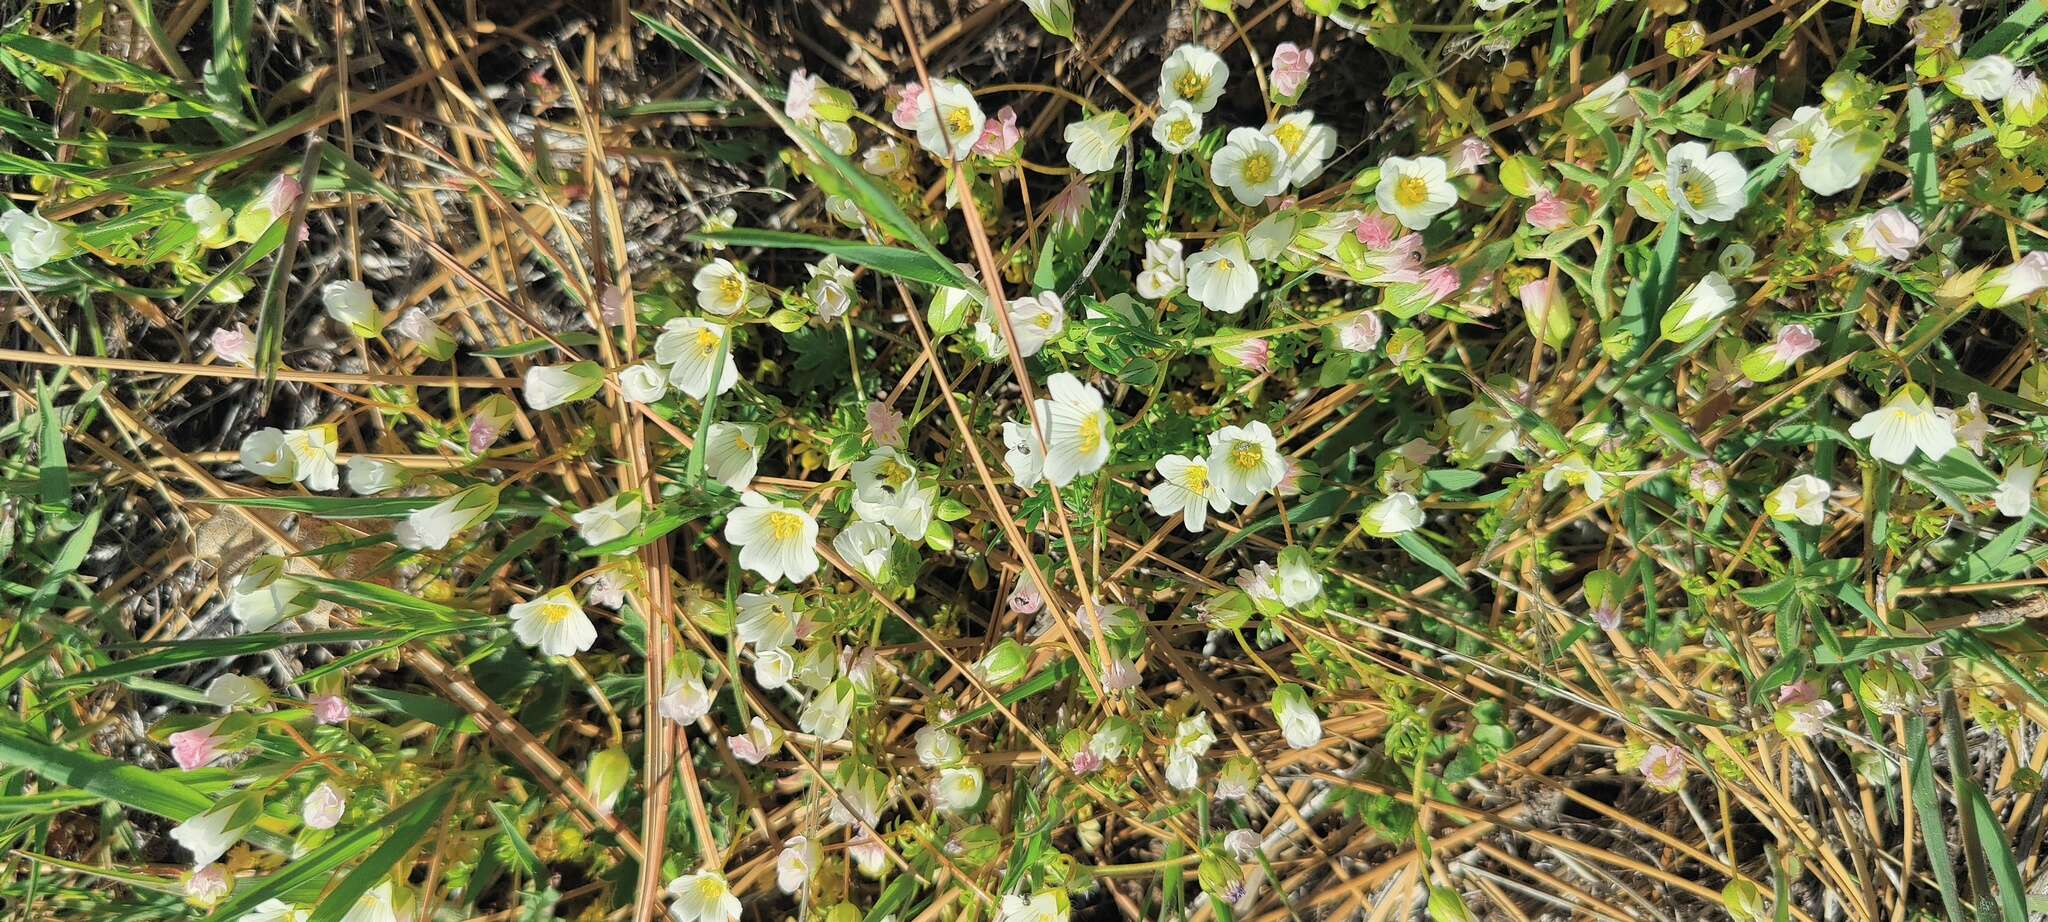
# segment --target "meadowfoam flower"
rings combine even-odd
[[[766,308],[769,300],[767,294],[754,284],[745,271],[729,260],[718,258],[698,270],[693,277],[697,306],[707,313],[719,316],[730,316],[746,311],[758,311]]]
[[[532,600],[513,605],[510,610],[514,633],[521,642],[538,648],[545,656],[570,656],[590,648],[597,637],[596,629],[567,588],[557,587]]]
[[[221,731],[222,721],[217,720],[211,723],[191,729],[170,734],[167,740],[171,747],[174,760],[180,769],[187,771],[205,767],[221,754],[224,740]]]
[[[366,339],[379,337],[383,328],[383,319],[368,288],[356,280],[338,280],[323,287],[321,295],[323,307],[328,316],[358,336]]]
[[[2029,464],[2016,461],[2007,465],[1993,495],[1995,506],[2000,515],[2009,518],[2022,518],[2028,515],[2034,507],[2035,485],[2040,477],[2044,464],[2038,460]]]
[[[1676,747],[1662,744],[1652,744],[1645,751],[1638,768],[1652,788],[1667,793],[1674,792],[1683,786],[1686,775],[1686,767],[1683,752]]]
[[[1818,195],[1833,195],[1856,185],[1875,163],[1884,145],[1884,139],[1871,132],[1861,130],[1841,131],[1832,126],[1820,108],[1808,106],[1799,108],[1791,117],[1779,120],[1766,135],[1768,142],[1776,152],[1795,152],[1793,165],[1804,186]]]
[[[1315,59],[1313,50],[1303,49],[1291,42],[1283,42],[1276,46],[1272,56],[1269,78],[1270,91],[1275,100],[1288,103],[1298,99]]]
[[[570,516],[583,542],[592,547],[609,543],[624,537],[640,526],[645,507],[638,493],[628,491],[574,513]]]
[[[1043,29],[1053,35],[1064,38],[1073,39],[1073,0],[1024,0],[1025,5]]]
[[[1198,713],[1185,718],[1178,723],[1167,754],[1166,776],[1170,785],[1181,790],[1188,790],[1195,787],[1199,779],[1198,759],[1206,754],[1217,740],[1206,713]]]
[[[1048,889],[1039,891],[1028,898],[1020,894],[1007,894],[1003,898],[998,922],[1067,922],[1069,914],[1068,905],[1064,892]]]
[[[1179,240],[1171,238],[1146,240],[1143,268],[1136,280],[1136,288],[1140,296],[1152,300],[1171,297],[1185,287],[1186,268],[1183,259],[1183,245]]]
[[[1208,113],[1216,104],[1224,90],[1228,77],[1228,69],[1220,55],[1203,47],[1191,44],[1183,44],[1174,50],[1165,61],[1161,74],[1160,98],[1164,105],[1183,100],[1197,113]]]
[[[1011,331],[1015,338],[1019,354],[1025,357],[1036,355],[1046,343],[1058,338],[1064,329],[1066,316],[1060,297],[1055,292],[1045,291],[1036,295],[1010,300],[1007,305]]]
[[[862,170],[872,175],[884,177],[895,175],[908,165],[910,153],[906,146],[892,139],[870,147],[864,151],[860,163]]]
[[[1825,515],[1825,505],[1832,488],[1826,481],[1812,475],[1803,474],[1794,476],[1766,497],[1764,509],[1767,515],[1778,521],[1798,521],[1810,526],[1822,525]]]
[[[619,386],[622,397],[630,403],[647,404],[660,400],[667,392],[666,372],[654,364],[639,363],[628,367],[619,373]]]
[[[987,119],[968,88],[958,81],[941,79],[933,81],[930,94],[920,92],[914,101],[915,109],[913,124],[918,142],[926,151],[939,158],[953,160],[966,159],[981,136]]]
[[[710,425],[707,435],[705,470],[708,476],[736,491],[744,491],[755,477],[763,448],[760,438],[760,428],[757,424],[721,422]]]
[[[748,731],[744,734],[727,738],[727,743],[735,758],[750,765],[757,765],[780,745],[783,734],[768,725],[757,715],[751,719]]]
[[[804,296],[814,305],[821,320],[833,321],[847,313],[857,302],[854,272],[840,263],[836,256],[829,255],[807,267],[808,280],[804,289]]]
[[[1043,457],[1038,436],[1033,432],[1030,424],[1013,421],[1004,421],[1002,435],[1005,447],[1004,462],[1016,486],[1025,489],[1033,488],[1043,477]]]
[[[1702,333],[1717,318],[1733,309],[1737,303],[1736,293],[1725,277],[1717,272],[1709,272],[1678,297],[1665,312],[1660,322],[1660,335],[1662,339],[1676,343],[1688,342]]]
[[[1711,152],[1705,143],[1687,142],[1673,146],[1667,155],[1664,192],[1681,214],[1695,222],[1717,222],[1732,220],[1747,203],[1746,183],[1749,175],[1735,154],[1727,152]]]
[[[52,262],[64,260],[77,253],[70,229],[35,214],[18,210],[9,210],[0,215],[0,234],[8,238],[11,258],[16,267],[24,271],[32,271]]]
[[[1628,75],[1624,73],[1617,73],[1573,104],[1573,110],[1594,115],[1606,122],[1611,123],[1633,118],[1641,114],[1641,108],[1632,96]]]
[[[888,526],[875,522],[862,521],[850,524],[834,537],[832,544],[835,551],[866,578],[871,581],[880,582],[888,571],[894,537]]]
[[[750,490],[742,493],[742,505],[730,513],[723,532],[724,539],[739,549],[738,564],[773,582],[784,580],[798,584],[811,577],[819,567],[815,546],[818,528],[816,520],[803,508],[773,503],[759,493]]]
[[[1095,472],[1109,459],[1114,426],[1100,393],[1071,374],[1062,371],[1048,378],[1049,397],[1037,400],[1036,415],[1046,423],[1046,455],[1044,459],[1044,476],[1056,487],[1065,487],[1077,477]]]
[[[1230,503],[1248,505],[1277,486],[1286,473],[1286,461],[1279,451],[1275,437],[1267,424],[1255,421],[1246,426],[1228,426],[1209,434],[1208,473]]]
[[[1322,729],[1320,720],[1304,689],[1295,684],[1282,684],[1274,693],[1272,708],[1289,746],[1295,749],[1308,749],[1316,745],[1322,737]]]
[[[932,784],[932,798],[937,810],[942,812],[957,813],[970,809],[981,799],[984,783],[982,770],[978,767],[969,765],[942,769]]]
[[[1381,538],[1391,538],[1414,530],[1422,524],[1424,517],[1418,501],[1413,495],[1405,492],[1396,492],[1370,506],[1361,516],[1361,524],[1369,535]]]
[[[784,593],[742,593],[736,601],[737,614],[735,621],[735,631],[741,642],[762,650],[786,647],[796,640],[801,619],[796,595]]]
[[[217,802],[209,809],[195,815],[174,827],[170,833],[171,838],[193,855],[193,868],[202,868],[214,863],[232,847],[255,822],[261,812],[260,798],[253,794],[231,794]]]
[[[1228,314],[1238,314],[1259,290],[1259,280],[1252,258],[1242,237],[1233,235],[1219,240],[1186,261],[1186,282],[1190,294],[1207,309]]]
[[[1063,137],[1067,144],[1067,162],[1082,174],[1092,174],[1106,171],[1114,167],[1131,128],[1129,116],[1121,111],[1108,111],[1066,126]]]
[[[1303,111],[1290,114],[1265,126],[1262,131],[1276,142],[1286,154],[1286,184],[1298,188],[1311,182],[1320,175],[1336,147],[1336,133],[1330,126],[1315,124],[1312,112]]]
[[[1203,130],[1203,115],[1185,100],[1175,100],[1166,103],[1154,119],[1151,136],[1167,153],[1178,154],[1191,149],[1201,138]]]
[[[737,384],[739,371],[728,344],[729,332],[726,327],[697,317],[681,317],[667,321],[655,345],[656,361],[670,367],[668,383],[694,399],[702,400],[709,391],[715,373],[719,395],[725,394]],[[722,365],[717,364],[721,350],[725,352]]]
[[[258,708],[267,703],[271,697],[271,689],[258,678],[229,673],[214,679],[205,690],[204,698],[207,703],[225,710]]]
[[[799,729],[815,736],[825,743],[835,742],[844,736],[856,701],[854,688],[851,682],[843,678],[833,682],[811,699],[800,712],[798,718]]]
[[[210,344],[216,356],[224,362],[253,367],[257,343],[254,331],[245,323],[237,323],[234,328],[215,328],[210,337]]]
[[[497,506],[497,493],[494,487],[481,485],[466,489],[426,508],[414,512],[394,527],[394,536],[401,546],[415,550],[438,550],[444,548],[453,537],[488,518]]]
[[[814,839],[799,835],[787,840],[776,861],[777,886],[783,893],[792,894],[803,888],[822,865],[824,858],[821,846]]]
[[[2002,101],[2001,110],[2007,122],[2024,127],[2032,127],[2041,123],[2048,115],[2048,87],[2039,76],[2029,70],[2017,74]]]
[[[1289,174],[1287,153],[1277,140],[1256,129],[1241,127],[1232,129],[1223,148],[1217,151],[1211,159],[1209,177],[1216,185],[1228,188],[1237,201],[1245,205],[1257,205],[1285,191]]]
[[[1976,296],[1979,303],[1989,307],[2004,307],[2024,299],[2048,287],[2048,251],[2034,251],[2026,254],[2013,264],[1993,271],[1981,283]]]
[[[1801,358],[1819,347],[1820,341],[1806,324],[1789,324],[1779,330],[1772,342],[1758,347],[1743,357],[1741,369],[1744,376],[1754,382],[1761,383],[1770,381],[1781,375]]]
[[[1962,63],[1958,70],[1946,78],[1946,88],[1967,99],[1993,101],[2003,99],[2013,86],[2016,78],[2016,68],[2010,60],[2000,55],[1991,55]]]
[[[1917,449],[1931,461],[1938,461],[1957,445],[1953,413],[1935,407],[1917,386],[1907,385],[1894,393],[1885,405],[1862,416],[1849,430],[1851,437],[1869,440],[1871,453],[1876,458],[1895,464],[1905,464]]]
[[[1335,327],[1336,341],[1340,347],[1348,351],[1363,353],[1370,353],[1379,345],[1385,334],[1384,323],[1374,311],[1366,310],[1358,313]]]
[[[1177,515],[1182,517],[1184,526],[1189,532],[1198,533],[1204,530],[1207,512],[1225,513],[1230,507],[1230,502],[1219,485],[1210,477],[1208,460],[1173,454],[1159,459],[1154,466],[1162,481],[1148,490],[1148,501],[1154,512],[1169,519]]]
[[[1583,489],[1588,499],[1597,502],[1605,496],[1605,482],[1602,474],[1591,466],[1582,454],[1574,452],[1556,463],[1546,473],[1541,483],[1546,491],[1556,490],[1561,486],[1576,486]]]
[[[662,718],[683,726],[689,726],[708,714],[714,702],[713,697],[700,676],[693,671],[683,675],[670,677],[657,704],[657,712]]]
[[[541,411],[590,398],[602,387],[604,378],[602,367],[593,360],[562,365],[528,367],[524,377],[523,398],[530,410]]]
[[[790,75],[785,96],[784,114],[793,121],[803,124],[815,123],[819,117],[814,108],[824,85],[822,79],[810,74],[807,69],[799,68]]]
[[[272,554],[256,558],[230,586],[228,592],[231,613],[248,632],[263,631],[285,620],[313,610],[318,600],[312,596],[310,584],[286,573],[287,561],[283,558]]]
[[[671,911],[677,922],[732,922],[741,916],[741,903],[731,890],[726,878],[719,872],[708,869],[680,877],[668,884],[667,889],[673,900]]]
[[[1309,605],[1321,596],[1324,578],[1315,569],[1307,550],[1298,546],[1291,546],[1281,551],[1272,579],[1274,592],[1281,603],[1292,608],[1301,608]]]
[[[342,918],[341,922],[401,922],[402,916],[399,905],[400,894],[389,880],[385,880],[362,894]]]
[[[231,242],[231,214],[208,195],[195,193],[186,197],[182,203],[182,208],[188,218],[194,225],[199,243],[208,248],[218,248]]]
[[[1376,201],[1381,211],[1396,218],[1404,228],[1418,231],[1427,228],[1436,216],[1454,207],[1458,199],[1456,188],[1450,182],[1447,162],[1437,157],[1406,158],[1389,156],[1380,166],[1380,178],[1375,190]]]
[[[313,829],[331,829],[337,825],[345,812],[347,801],[341,791],[329,783],[323,782],[307,795],[302,805],[301,815],[306,826]]]

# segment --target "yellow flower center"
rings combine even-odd
[[[1077,430],[1078,447],[1082,454],[1093,454],[1102,443],[1103,434],[1102,429],[1102,422],[1100,416],[1090,416],[1083,419],[1080,423]]]
[[[1305,137],[1305,130],[1293,123],[1284,123],[1275,129],[1272,137],[1291,155],[1295,154]]]
[[[742,432],[735,432],[733,439],[734,444],[737,449],[741,451],[751,451],[752,445]]]
[[[1209,477],[1205,466],[1193,465],[1186,469],[1184,475],[1184,486],[1190,491],[1197,493],[1205,493],[1208,486]]]
[[[1417,176],[1403,176],[1397,182],[1395,196],[1397,203],[1406,208],[1413,208],[1425,204],[1430,196],[1427,180]]]
[[[1905,408],[1896,408],[1892,410],[1892,414],[1895,421],[1903,423],[1908,421],[1912,418],[1912,414]]]
[[[1273,176],[1275,165],[1271,156],[1263,153],[1250,156],[1243,161],[1242,168],[1242,174],[1249,183],[1256,184],[1263,184]]]
[[[1050,330],[1052,323],[1052,316],[1048,313],[1040,313],[1031,321],[1035,326],[1042,330]]]
[[[1263,465],[1264,452],[1261,446],[1253,442],[1241,440],[1235,442],[1230,455],[1231,466],[1240,471],[1250,471]]]
[[[742,300],[746,292],[746,279],[735,273],[725,275],[719,280],[717,289],[721,297],[726,301],[735,302]]]
[[[1689,203],[1696,208],[1703,207],[1709,201],[1711,190],[1707,183],[1703,182],[1696,178],[1688,177],[1680,182],[1681,192]]]
[[[794,540],[803,530],[803,519],[798,513],[787,511],[774,511],[767,516],[767,524],[773,539],[779,542]]]
[[[1176,145],[1186,143],[1194,128],[1193,122],[1185,119],[1174,121],[1167,129],[1169,139]]]
[[[877,471],[878,478],[892,487],[899,487],[909,479],[912,472],[892,459],[885,459]]]
[[[695,344],[698,351],[708,356],[713,353],[719,344],[721,337],[714,330],[704,329],[696,332]]]
[[[539,619],[546,624],[551,625],[558,624],[570,618],[573,612],[573,605],[558,601],[550,601],[544,603],[540,608],[538,614]]]
[[[1199,99],[1205,94],[1208,87],[1208,79],[1192,70],[1188,70],[1175,80],[1174,85],[1176,92],[1181,98],[1193,100]]]
[[[954,140],[966,138],[972,130],[972,116],[965,107],[948,110],[945,120],[948,138]]]

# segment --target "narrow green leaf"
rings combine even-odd
[[[153,771],[86,752],[70,750],[32,738],[14,725],[0,729],[0,765],[29,771],[48,783],[77,788],[131,808],[181,822],[211,807],[213,801],[165,772]]]

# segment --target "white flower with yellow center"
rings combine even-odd
[[[1147,239],[1142,271],[1136,278],[1136,289],[1141,297],[1154,300],[1173,296],[1185,287],[1186,268],[1183,258],[1183,244],[1175,238]]]
[[[1790,479],[1766,497],[1765,512],[1769,517],[1782,521],[1796,520],[1808,525],[1820,525],[1824,519],[1826,502],[1831,492],[1831,486],[1825,481],[1812,475],[1802,474]]]
[[[824,858],[821,846],[813,839],[799,835],[787,840],[777,858],[776,869],[778,889],[787,894],[793,894],[803,887],[822,865]]]
[[[453,495],[429,507],[415,511],[393,529],[394,535],[401,546],[414,550],[443,548],[456,535],[489,517],[497,505],[496,488],[489,486],[475,486]]]
[[[1030,424],[1013,421],[1004,421],[1002,435],[1006,450],[1004,461],[1016,486],[1025,490],[1035,486],[1043,477],[1043,458],[1038,437],[1032,430]]]
[[[1336,133],[1330,126],[1315,124],[1312,111],[1299,111],[1269,123],[1262,129],[1265,134],[1275,140],[1286,154],[1287,184],[1298,188],[1316,179],[1321,173],[1336,147]]]
[[[1203,115],[1184,100],[1175,100],[1165,104],[1154,118],[1151,137],[1167,152],[1174,154],[1182,153],[1192,148],[1201,138],[1203,131]]]
[[[835,551],[868,580],[878,582],[882,580],[888,569],[895,538],[889,527],[877,522],[860,521],[850,524],[835,535],[832,544]]]
[[[719,257],[698,270],[693,276],[693,285],[697,293],[697,305],[707,313],[719,316],[731,316],[743,311],[765,308],[769,300],[767,294],[751,281],[746,272],[728,260]]]
[[[285,445],[285,432],[275,428],[267,427],[250,434],[244,438],[238,453],[238,463],[247,470],[273,483],[284,484],[297,481],[295,454]]]
[[[25,271],[32,271],[50,262],[66,259],[77,252],[69,229],[37,214],[11,209],[0,215],[0,235],[4,235],[9,241],[11,259],[18,268]]]
[[[1207,309],[1228,314],[1239,313],[1259,290],[1259,279],[1250,253],[1242,237],[1233,235],[1217,241],[1186,261],[1186,283],[1190,294]]]
[[[1215,184],[1229,189],[1238,202],[1245,205],[1257,205],[1285,191],[1289,174],[1287,153],[1276,140],[1256,129],[1242,127],[1231,130],[1224,146],[1211,158],[1210,179]]]
[[[1079,476],[1090,474],[1101,468],[1111,454],[1114,425],[1099,392],[1069,373],[1061,372],[1051,376],[1047,382],[1051,397],[1037,400],[1037,416],[1045,421],[1047,430],[1044,476],[1056,487],[1065,487]]]
[[[218,248],[230,242],[232,235],[230,225],[233,215],[204,193],[196,193],[186,197],[182,208],[195,227],[198,241],[205,247]]]
[[[1020,355],[1027,357],[1037,354],[1046,343],[1058,338],[1064,330],[1066,317],[1061,299],[1055,292],[1046,291],[1034,296],[1017,298],[1007,303],[1010,324]]]
[[[986,123],[986,116],[967,87],[956,80],[934,80],[930,91],[920,94],[913,124],[918,142],[926,150],[940,159],[964,160],[981,137]]]
[[[641,524],[645,508],[638,493],[629,491],[573,513],[570,517],[577,527],[579,536],[586,544],[594,547],[615,541],[629,534]]]
[[[1361,525],[1368,534],[1381,538],[1392,538],[1419,528],[1423,522],[1424,516],[1419,503],[1413,495],[1403,492],[1396,492],[1368,507],[1361,517]]]
[[[294,462],[294,476],[309,489],[318,491],[333,490],[338,484],[339,469],[337,464],[338,436],[336,425],[324,424],[302,429],[288,430],[283,435],[283,447],[292,454]]]
[[[1800,107],[1791,117],[1779,120],[1769,131],[1767,138],[1773,149],[1781,153],[1790,151],[1795,154],[1793,165],[1803,184],[1817,195],[1833,195],[1856,185],[1875,163],[1883,146],[1882,139],[1870,132],[1859,130],[1845,132],[1832,127],[1819,107]]]
[[[741,916],[741,903],[731,890],[726,878],[716,870],[704,870],[675,879],[668,884],[667,889],[673,900],[671,912],[677,922],[732,922]]]
[[[763,448],[758,424],[722,422],[711,424],[707,433],[705,472],[713,479],[737,491],[743,491],[755,477]]]
[[[797,670],[797,660],[785,647],[756,651],[753,666],[754,681],[760,687],[767,690],[779,689],[788,685]]]
[[[1711,152],[1705,143],[1687,142],[1673,146],[1667,155],[1665,175],[1665,193],[1679,212],[1695,222],[1718,222],[1732,220],[1748,202],[1745,186],[1749,175],[1738,158],[1730,152]]]
[[[340,922],[401,922],[400,900],[401,895],[394,887],[391,881],[387,879],[366,891],[361,895],[342,918]]]
[[[1071,124],[1065,128],[1063,137],[1067,144],[1067,158],[1069,165],[1084,175],[1104,172],[1115,166],[1124,143],[1131,131],[1129,116],[1123,112],[1111,110]]]
[[[955,813],[962,812],[974,806],[980,799],[983,791],[984,781],[982,770],[975,765],[942,768],[932,784],[932,793],[935,806],[941,812]]]
[[[655,345],[656,361],[670,367],[669,383],[694,399],[702,400],[710,389],[715,370],[719,394],[724,394],[735,386],[740,375],[728,342],[729,332],[726,327],[697,317],[681,317],[667,321]],[[721,351],[725,352],[722,365],[718,364]]]
[[[1711,322],[1734,308],[1737,304],[1736,292],[1726,278],[1719,273],[1710,271],[1678,297],[1665,312],[1660,322],[1660,337],[1665,340],[1680,343],[1687,342],[1701,334]]]
[[[751,489],[742,494],[742,505],[730,513],[723,531],[723,538],[739,550],[738,561],[743,568],[753,571],[772,582],[783,580],[798,583],[810,578],[819,567],[815,545],[819,525],[810,513],[799,507],[776,504]]]
[[[1374,193],[1380,211],[1393,216],[1408,230],[1421,230],[1427,228],[1436,216],[1454,207],[1458,200],[1457,191],[1450,181],[1448,164],[1439,157],[1423,157],[1417,158],[1389,157],[1380,165],[1380,177]]]
[[[1174,454],[1161,457],[1154,466],[1162,481],[1148,490],[1148,501],[1155,513],[1170,518],[1180,515],[1188,532],[1198,533],[1204,530],[1207,515],[1211,509],[1218,514],[1228,511],[1231,503],[1211,476],[1208,460]]]
[[[1935,407],[1918,386],[1908,385],[1895,392],[1885,405],[1862,416],[1849,430],[1851,437],[1869,440],[1871,453],[1876,458],[1895,464],[1905,464],[1917,449],[1931,461],[1938,461],[1957,445],[1953,412]]]
[[[1269,426],[1263,422],[1255,421],[1246,426],[1228,426],[1209,434],[1210,452],[1207,461],[1209,475],[1232,504],[1248,505],[1277,486],[1287,473],[1287,462],[1278,449],[1276,440]]]
[[[509,614],[513,621],[513,631],[519,640],[549,656],[570,656],[590,648],[597,636],[596,629],[567,588],[557,587],[534,599],[512,606]]]
[[[1602,473],[1593,468],[1583,455],[1575,452],[1553,465],[1545,474],[1542,483],[1544,490],[1554,490],[1566,485],[1582,487],[1588,499],[1596,502],[1602,499],[1606,490]]]
[[[1213,109],[1226,87],[1229,71],[1222,57],[1211,50],[1192,44],[1183,44],[1174,50],[1164,63],[1161,74],[1160,98],[1163,104],[1169,105],[1177,101],[1184,102],[1197,113],[1206,113]]]
[[[743,593],[736,599],[737,615],[735,621],[735,630],[741,642],[762,650],[786,647],[795,641],[801,618],[798,608],[798,596],[788,593]]]

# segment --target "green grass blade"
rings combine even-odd
[[[173,778],[169,773],[153,771],[86,752],[74,751],[38,740],[21,730],[17,723],[0,728],[0,765],[29,771],[48,783],[80,789],[131,808],[181,822],[213,806],[211,799]]]

